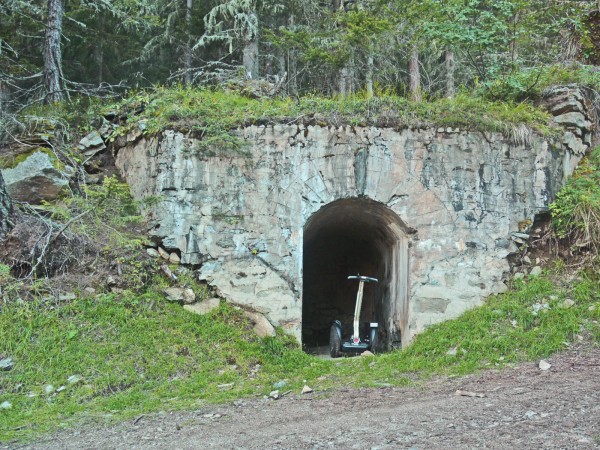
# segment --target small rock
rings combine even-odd
[[[271,391],[269,395],[269,398],[276,400],[280,398],[280,394],[279,390],[273,390],[275,391]]]
[[[363,352],[362,351],[361,356],[367,357],[370,356],[374,356],[374,355],[371,351],[367,350]]]
[[[536,266],[532,268],[529,275],[532,276],[538,276],[542,273],[542,269],[540,266]]]
[[[7,358],[0,359],[0,371],[7,371],[11,370],[14,366],[14,363],[12,358],[9,357]]]
[[[302,389],[301,393],[304,394],[312,393],[313,391],[314,390],[307,385],[304,385]]]
[[[82,151],[85,156],[92,156],[106,148],[106,146],[100,134],[96,131],[93,131],[79,141],[78,150]]]
[[[524,415],[525,418],[530,419],[534,417],[537,413],[533,411],[529,410],[531,411],[527,411]]]
[[[230,390],[233,388],[234,384],[235,383],[227,383],[225,384],[221,384],[217,385],[218,389],[223,390]]]
[[[52,394],[50,393],[54,392],[54,386],[52,385],[47,385],[45,388],[45,393],[48,394]]]
[[[64,386],[59,386],[61,387],[57,388],[56,392],[59,393],[65,390],[66,388],[66,386],[62,385]]]
[[[169,260],[170,254],[161,247],[158,247],[158,252],[161,257],[166,260]]]
[[[537,316],[540,311],[548,310],[549,308],[549,304],[547,303],[536,303],[532,305],[532,314]]]
[[[67,382],[72,385],[74,385],[78,383],[83,380],[82,376],[78,375],[72,375],[68,377]]]
[[[279,381],[274,383],[273,386],[276,389],[280,389],[286,386],[287,385],[286,381],[282,380]]]
[[[446,352],[446,355],[451,356],[456,356],[457,352],[457,347],[454,347],[450,349]]]
[[[530,265],[531,263],[531,258],[530,260],[529,256],[525,256],[522,258],[522,262],[525,264]]]
[[[160,255],[158,251],[154,248],[147,248],[146,251],[149,256],[156,258],[160,257]]]
[[[102,118],[102,124],[98,131],[101,136],[105,139],[109,138],[111,133],[112,133],[112,126],[110,122],[104,118]]]
[[[516,280],[525,278],[524,277],[524,273],[520,272],[516,272],[518,273],[515,273],[513,277]]]
[[[593,311],[597,308],[596,307],[595,305],[592,305],[588,307],[588,311],[592,312]]]
[[[169,255],[169,262],[175,264],[179,264],[180,262],[180,257],[174,252]]]
[[[183,300],[184,304],[193,304],[196,300],[196,295],[194,291],[190,288],[186,288],[183,292]]]
[[[167,300],[174,302],[183,302],[187,304],[193,303],[195,299],[195,295],[191,289],[187,289],[176,287],[171,287],[163,289],[163,293],[167,296]],[[190,292],[186,291],[192,291]]]
[[[543,371],[547,371],[551,366],[548,362],[544,360],[540,360],[539,365],[538,364],[539,369]]]
[[[61,301],[68,301],[73,300],[77,298],[76,294],[72,293],[73,292],[69,292],[67,293],[66,293],[59,295],[58,300]]]
[[[566,309],[570,308],[575,305],[575,301],[571,299],[567,298],[561,303],[561,307],[564,309]]]
[[[106,282],[108,286],[112,286],[116,285],[116,279],[111,275],[110,274],[107,278]]]
[[[188,304],[184,305],[184,309],[190,312],[202,315],[208,313],[220,305],[220,298],[210,298],[198,303],[192,305]]]
[[[0,404],[0,409],[10,409],[12,408],[12,404],[8,401],[5,401]]]
[[[162,264],[160,267],[163,273],[170,279],[174,281],[178,281],[178,277],[174,274],[166,264]]]
[[[244,311],[244,314],[249,318],[253,325],[253,328],[256,334],[260,337],[275,336],[276,334],[275,328],[273,326],[265,316],[259,313],[255,312],[248,311]]]
[[[84,287],[84,292],[88,294],[89,295],[94,295],[96,293],[96,289],[95,289],[91,287],[86,287],[85,289]]]

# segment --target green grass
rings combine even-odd
[[[572,286],[559,288],[550,281],[556,273],[517,283],[514,291],[488,299],[483,306],[467,312],[457,319],[429,327],[408,349],[372,357],[326,361],[307,355],[287,336],[259,339],[239,312],[225,305],[208,315],[200,316],[186,312],[179,306],[166,303],[154,292],[117,298],[113,295],[99,295],[52,306],[39,301],[24,304],[8,303],[0,307],[0,353],[13,357],[16,366],[10,371],[0,373],[0,402],[9,401],[13,408],[0,410],[0,441],[30,439],[42,433],[88,421],[124,420],[143,413],[162,410],[195,409],[212,402],[222,402],[242,397],[262,396],[272,391],[274,382],[286,380],[284,390],[299,392],[304,382],[321,392],[343,386],[404,385],[435,374],[450,375],[466,374],[480,369],[544,357],[563,349],[579,335],[589,335],[596,343],[600,342],[600,279],[592,271],[592,275],[582,274]],[[548,308],[535,315],[532,306],[537,303],[548,303]],[[44,393],[47,385],[67,387],[62,392]],[[72,375],[82,376],[81,383],[70,385],[67,380]],[[576,302],[572,308],[560,308],[566,297]],[[219,389],[219,384],[234,383],[231,389]],[[448,350],[457,347],[456,356],[447,355]]]
[[[369,99],[357,96],[344,99],[336,98],[305,97],[298,99],[251,99],[231,91],[184,87],[158,87],[152,91],[135,95],[109,108],[129,112],[130,120],[129,127],[137,126],[137,122],[144,121],[145,133],[151,135],[168,128],[194,132],[208,141],[207,146],[214,145],[237,150],[235,141],[227,132],[240,126],[255,124],[300,123],[331,125],[410,127],[449,126],[472,130],[501,132],[513,137],[516,126],[525,125],[542,134],[550,133],[548,114],[531,104],[493,101],[470,94],[462,94],[450,99],[446,98],[424,102],[412,102],[402,97],[386,96]],[[129,128],[123,127],[118,133],[126,133]],[[134,111],[139,111],[143,106],[144,110],[134,115]]]

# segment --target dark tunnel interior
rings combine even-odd
[[[370,283],[365,285],[360,323],[379,322],[379,332],[380,350],[387,348],[393,337],[389,325],[394,308],[392,294],[398,291],[394,285],[398,280],[397,260],[400,237],[398,232],[403,226],[397,216],[383,204],[367,199],[356,198],[339,200],[324,207],[312,216],[307,223],[304,232],[303,265],[303,300],[302,339],[305,349],[328,345],[330,326],[334,320],[341,320],[345,334],[351,334],[358,284],[357,280],[347,280],[348,276],[358,274],[378,278],[380,283]],[[395,227],[390,224],[401,225]]]

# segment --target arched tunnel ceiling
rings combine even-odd
[[[375,242],[388,244],[406,233],[406,227],[394,212],[382,204],[366,198],[344,199],[331,203],[320,210],[307,221],[304,234],[304,239],[307,246],[317,236],[335,236],[343,230],[343,234],[347,237],[359,240],[369,239]]]

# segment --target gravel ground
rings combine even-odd
[[[355,449],[503,448],[600,448],[600,349],[577,348],[548,359],[551,369],[542,372],[535,362],[501,370],[491,370],[467,377],[435,379],[417,388],[343,389],[323,393],[316,391],[310,394],[289,394],[278,400],[246,400],[193,412],[167,413],[143,416],[135,420],[109,427],[90,426],[61,432],[28,445],[7,448],[41,449],[182,449],[223,448],[271,449],[290,448],[299,449],[340,448]]]

